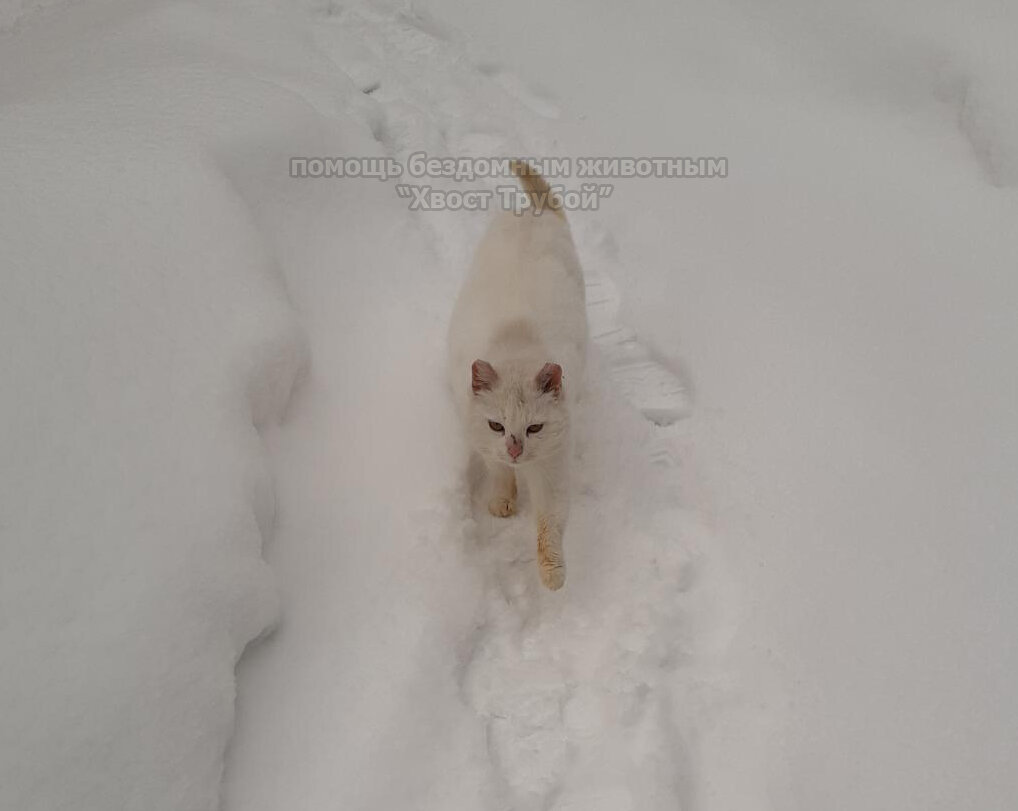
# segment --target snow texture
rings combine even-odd
[[[1018,791],[1018,728],[1015,474],[1018,130],[1014,11],[986,1],[965,18],[948,4],[670,3],[518,2],[513,11],[455,0],[296,3],[8,0],[0,3],[0,274],[0,552],[0,808],[22,811],[261,811],[347,809],[614,811],[794,809],[1009,810]],[[726,155],[726,180],[619,180],[599,211],[569,213],[584,268],[593,351],[578,421],[574,502],[565,542],[570,582],[557,594],[540,588],[528,504],[511,520],[488,515],[444,386],[445,330],[455,291],[487,220],[483,212],[411,211],[389,182],[289,177],[291,156],[407,156],[422,149],[432,155]]]

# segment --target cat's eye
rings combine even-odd
[[[504,433],[504,426],[500,423],[493,421],[488,420],[489,427],[494,431],[500,433]]]
[[[543,424],[534,424],[527,427],[527,434],[530,435],[539,433],[543,429]]]

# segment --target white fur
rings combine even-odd
[[[528,489],[540,527],[543,520],[561,562],[561,538],[568,513],[568,481],[570,450],[570,411],[583,384],[587,339],[584,281],[565,216],[549,210],[540,215],[499,212],[482,240],[454,308],[449,331],[450,382],[467,438],[489,469],[492,491],[489,508],[494,514],[507,515],[515,511],[514,477]],[[475,360],[488,361],[499,377],[490,389],[473,392],[471,367]],[[561,395],[542,391],[536,378],[547,362],[563,367]],[[561,586],[565,565],[549,575],[542,569],[542,579],[551,589]],[[522,441],[523,451],[515,462],[506,448],[510,436]],[[489,420],[504,425],[504,435],[490,429]],[[527,435],[527,427],[543,423],[540,433]]]

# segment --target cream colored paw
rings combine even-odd
[[[495,496],[489,500],[488,505],[489,512],[496,517],[507,517],[515,514],[515,499],[506,498],[501,496]]]
[[[551,565],[543,564],[539,566],[540,577],[544,586],[551,590],[558,590],[564,585],[566,573],[564,564]]]
[[[543,584],[551,590],[559,590],[565,582],[565,566],[562,551],[561,541],[562,535],[561,527],[544,515],[539,515],[537,523],[537,560],[540,577]]]

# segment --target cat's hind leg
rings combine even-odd
[[[507,517],[512,515],[516,512],[517,492],[517,484],[514,470],[507,465],[499,464],[489,465],[489,476],[491,484],[491,490],[487,508],[491,514],[498,517]]]

